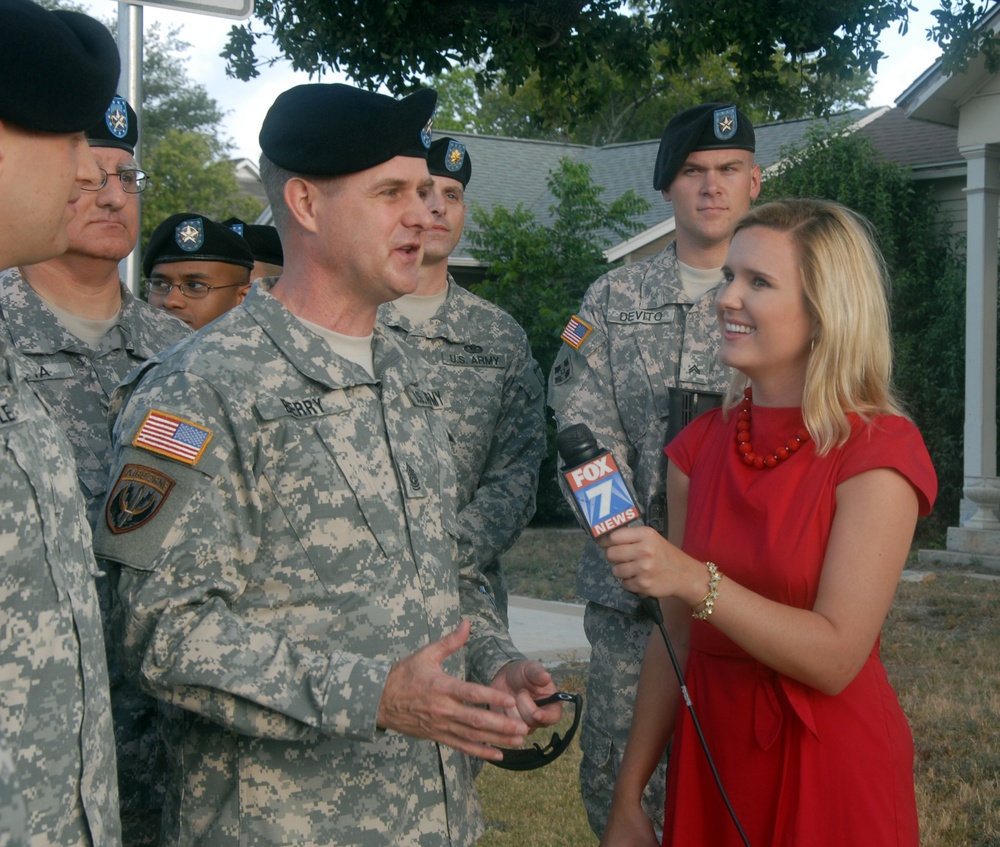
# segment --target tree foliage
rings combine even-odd
[[[486,280],[475,288],[476,293],[506,309],[526,330],[534,355],[547,375],[560,346],[560,333],[582,299],[589,284],[610,268],[602,251],[614,241],[627,238],[642,227],[636,220],[649,206],[631,190],[609,204],[602,200],[603,189],[592,181],[589,165],[564,158],[557,169],[549,174],[547,185],[556,201],[550,208],[552,223],[545,226],[520,204],[512,211],[499,206],[490,212],[474,206],[472,210],[473,227],[468,229],[472,255],[488,266]],[[570,517],[555,481],[554,424],[548,423],[548,448],[541,472],[536,520],[543,524]]]
[[[601,75],[593,70],[605,64],[637,91],[648,87],[656,74],[696,69],[705,57],[727,52],[739,100],[764,100],[770,92],[787,88],[791,78],[801,78],[805,96],[822,109],[829,105],[829,83],[875,70],[882,56],[877,40],[889,25],[906,30],[912,0],[828,0],[824,3],[788,0],[614,0],[368,0],[257,0],[253,20],[232,28],[224,53],[229,73],[244,80],[257,76],[258,63],[287,58],[295,69],[318,75],[336,69],[361,84],[402,93],[455,65],[476,67],[480,91],[499,83],[513,90],[534,75],[553,103],[561,96],[586,115],[601,101]],[[951,0],[942,0],[932,36],[944,45],[957,48],[968,42],[977,6],[966,0],[953,10]],[[257,41],[267,35],[282,55],[260,60],[256,53]],[[660,50],[666,66],[656,67],[652,48]]]
[[[547,373],[560,346],[559,335],[591,282],[609,269],[603,249],[636,233],[641,227],[636,218],[648,209],[648,203],[631,189],[610,204],[602,201],[603,188],[594,183],[589,164],[562,158],[558,168],[548,175],[547,185],[556,202],[549,208],[553,222],[546,226],[520,204],[512,211],[499,206],[490,211],[472,207],[473,226],[469,231],[472,255],[488,266],[486,279],[475,291],[510,312],[528,334],[534,355]]]
[[[143,44],[143,132],[146,143],[155,145],[172,129],[202,133],[212,139],[215,155],[221,155],[229,150],[228,141],[220,135],[220,127],[225,114],[203,85],[190,79],[187,70],[185,56],[192,46],[181,38],[181,28],[174,26],[163,30],[158,23],[153,23],[144,31]]]
[[[935,20],[928,37],[943,48],[942,69],[946,74],[957,74],[965,70],[970,60],[980,55],[985,58],[987,70],[991,73],[1000,72],[1000,37],[989,30],[977,25],[992,4],[991,0],[979,3],[962,0],[956,4],[953,0],[940,0],[941,8],[931,12]]]
[[[475,67],[453,67],[426,82],[439,93],[434,128],[483,134],[578,143],[597,146],[659,137],[668,118],[693,103],[714,101],[727,102],[739,101],[741,109],[756,123],[812,116],[820,104],[811,88],[814,81],[799,74],[782,73],[776,86],[750,100],[741,97],[729,51],[702,56],[697,65],[680,72],[672,69],[661,48],[653,47],[648,81],[641,87],[602,60],[581,71],[587,75],[590,94],[587,104],[550,90],[535,72],[513,92],[501,84],[481,91]],[[836,111],[844,111],[866,103],[874,84],[866,72],[846,79],[824,80],[822,105]],[[585,86],[582,79],[572,87],[578,92]]]
[[[926,441],[939,476],[940,492],[933,516],[923,521],[918,535],[923,544],[943,540],[945,527],[958,525],[958,508],[963,481],[965,294],[965,265],[961,243],[948,234],[948,221],[937,205],[931,185],[914,181],[905,169],[882,159],[865,136],[855,134],[826,137],[814,134],[802,148],[790,153],[781,172],[765,180],[760,201],[785,196],[809,196],[835,200],[862,214],[872,223],[889,271],[895,354],[894,382]]]

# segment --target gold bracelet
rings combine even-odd
[[[705,597],[693,608],[692,617],[698,620],[705,620],[714,612],[714,605],[718,592],[718,587],[722,579],[722,574],[714,563],[710,562],[706,562],[705,564],[709,574],[709,590]],[[693,610],[702,607],[700,612]]]

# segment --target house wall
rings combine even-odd
[[[958,147],[1000,143],[1000,77],[995,75],[986,79],[983,83],[960,107],[960,115],[958,129]]]

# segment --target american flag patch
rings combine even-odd
[[[560,336],[565,342],[578,349],[592,330],[592,327],[586,324],[575,315],[571,318]]]
[[[211,431],[189,421],[152,409],[147,415],[132,442],[132,446],[144,449],[192,465],[197,463],[211,439]]]

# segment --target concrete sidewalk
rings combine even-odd
[[[549,664],[578,661],[590,661],[590,647],[584,632],[583,620],[585,605],[579,604],[547,601],[512,595],[509,599],[509,613],[510,633],[515,644],[526,656]],[[918,582],[936,578],[933,572],[917,570],[903,570],[902,581]],[[996,574],[962,574],[968,577],[989,580],[1000,579]]]
[[[545,601],[519,596],[510,596],[508,606],[509,628],[514,644],[528,657],[549,664],[576,661],[589,661],[590,649],[583,627],[584,605],[570,603]]]

